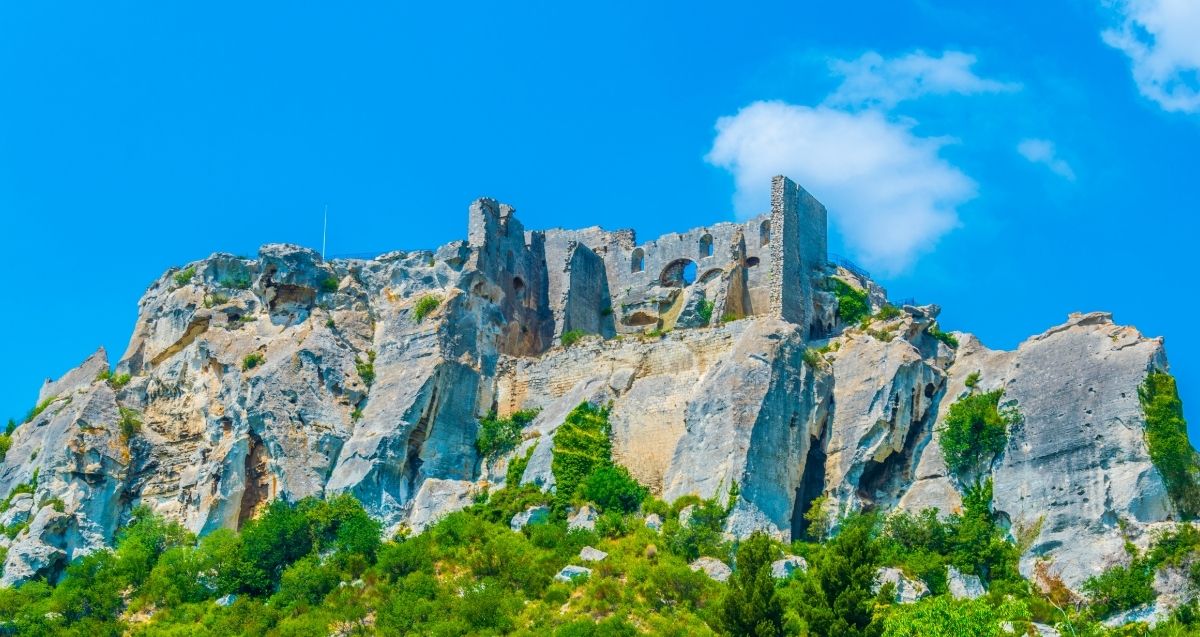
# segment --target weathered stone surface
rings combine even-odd
[[[656,514],[650,514],[645,519],[644,523],[646,527],[654,531],[659,532],[661,531],[663,523],[661,517]]]
[[[31,525],[10,543],[3,583],[54,575],[69,560],[112,543],[115,529],[141,504],[200,533],[239,526],[273,500],[352,493],[391,532],[405,526],[417,532],[505,482],[512,461],[529,457],[520,481],[553,492],[554,436],[568,413],[583,401],[610,407],[614,458],[660,498],[711,497],[730,507],[724,533],[740,539],[760,530],[785,540],[801,536],[813,498],[823,495],[833,522],[857,509],[959,512],[964,484],[947,471],[937,439],[950,405],[967,391],[965,379],[979,370],[984,391],[999,388],[1024,417],[999,457],[984,471],[994,479],[993,508],[1015,533],[1040,529],[1020,565],[1027,576],[1041,559],[1074,590],[1089,576],[1126,559],[1118,519],[1139,547],[1178,517],[1148,456],[1136,390],[1148,371],[1167,368],[1161,341],[1113,324],[1107,314],[1081,314],[1008,352],[992,351],[964,332],[955,350],[929,335],[938,307],[906,305],[899,316],[862,327],[837,324],[837,301],[820,279],[834,275],[865,291],[876,310],[887,302],[886,292],[863,274],[824,263],[824,208],[800,188],[778,178],[769,216],[673,233],[639,245],[632,231],[524,229],[511,207],[485,198],[470,205],[467,239],[430,250],[391,252],[372,259],[324,260],[309,248],[280,244],[264,246],[254,259],[218,253],[160,277],[141,298],[136,328],[116,370],[133,376],[119,391],[96,377],[109,366],[103,349],[41,390],[47,410],[17,429],[0,471],[0,496],[38,475],[36,493],[16,498],[0,522]],[[503,417],[522,409],[540,409],[513,451],[484,459],[475,450],[478,417],[494,409]],[[1155,582],[1163,609],[1187,601],[1176,581]],[[594,528],[596,512],[587,506],[571,517],[571,528]],[[560,345],[562,332],[578,329],[589,335],[570,348]],[[519,529],[541,513],[524,512],[513,520]],[[663,520],[649,514],[646,526],[660,531]],[[126,415],[142,424],[121,430]],[[711,301],[714,321],[700,320]]]
[[[592,506],[585,504],[578,510],[569,515],[567,521],[569,530],[594,530],[596,521],[599,517],[598,512]]]
[[[705,556],[699,558],[691,563],[690,567],[692,571],[702,572],[710,578],[719,582],[725,582],[732,574],[732,569],[723,562],[715,558]]]
[[[807,570],[807,563],[805,559],[801,557],[792,555],[788,555],[772,562],[771,567],[772,576],[776,579],[785,579],[790,577],[796,570],[803,571]]]
[[[548,507],[544,506],[535,506],[515,515],[510,522],[510,528],[514,531],[519,531],[529,525],[545,523],[548,520],[550,511]]]
[[[608,553],[586,545],[581,551],[579,555],[580,559],[591,562],[600,561],[604,560],[608,555]]]
[[[986,593],[982,583],[978,576],[971,574],[964,574],[960,572],[952,566],[947,566],[947,584],[951,595],[957,599],[974,599],[980,597]]]
[[[922,581],[907,578],[898,568],[887,567],[879,569],[872,592],[878,593],[885,584],[893,584],[895,588],[895,601],[904,604],[913,603],[929,594],[928,588]]]
[[[571,582],[581,577],[590,576],[592,572],[590,568],[574,565],[569,565],[564,567],[555,575],[554,580],[562,582]]]

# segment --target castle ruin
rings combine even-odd
[[[619,334],[697,327],[750,316],[773,316],[818,333],[826,329],[814,310],[813,274],[823,272],[827,262],[827,210],[818,200],[788,178],[779,175],[772,180],[771,211],[740,224],[727,222],[666,235],[639,245],[632,230],[607,231],[596,226],[578,230],[525,231],[511,206],[488,199],[477,199],[470,207],[468,242],[487,280],[503,287],[492,297],[503,306],[511,333],[502,341],[507,354],[541,352],[565,333],[575,331],[609,337]],[[483,292],[487,283],[481,279],[475,292]]]

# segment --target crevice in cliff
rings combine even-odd
[[[238,525],[239,529],[256,514],[264,504],[273,498],[272,480],[268,468],[269,457],[265,446],[259,436],[252,431],[248,435],[248,448],[244,462],[244,480],[245,486],[239,508]]]
[[[211,318],[208,316],[194,318],[185,331],[185,333],[174,343],[151,360],[151,365],[156,366],[184,349],[208,329]]]
[[[823,426],[821,438],[810,437],[810,444],[805,460],[804,468],[799,485],[796,489],[791,522],[791,537],[793,541],[806,539],[809,522],[805,517],[812,505],[814,499],[822,495],[825,489],[826,467],[827,456],[825,449],[827,444],[828,426]]]
[[[426,408],[418,419],[408,437],[405,467],[405,476],[410,495],[416,492],[421,467],[424,462],[421,455],[425,442],[428,438],[439,409],[440,393],[440,382],[435,378],[431,384],[430,397]]]
[[[864,510],[869,510],[880,504],[892,505],[899,500],[903,486],[911,483],[920,453],[932,438],[932,419],[936,416],[945,385],[945,378],[938,385],[929,383],[922,387],[914,387],[911,402],[911,413],[917,413],[923,400],[929,401],[919,419],[911,422],[900,451],[890,454],[881,461],[869,461],[863,469],[857,488],[857,496],[862,501]],[[895,497],[885,502],[879,502],[879,493],[892,493]],[[898,413],[897,405],[893,405],[893,414]]]

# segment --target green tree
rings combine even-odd
[[[1197,455],[1188,438],[1182,403],[1178,395],[1175,379],[1167,373],[1153,372],[1147,376],[1139,391],[1139,398],[1146,421],[1145,437],[1152,462],[1162,475],[1169,494],[1184,515],[1193,517],[1200,513],[1200,465],[1197,461]]]
[[[792,609],[800,625],[792,631],[823,637],[876,637],[882,633],[882,624],[873,621],[873,609],[876,597],[872,590],[880,563],[880,549],[874,537],[875,517],[859,515],[844,519],[840,532],[809,560],[809,568],[799,580],[799,588],[791,593]]]
[[[722,601],[719,612],[722,628],[730,634],[757,637],[774,637],[782,634],[782,623],[783,613],[771,569],[771,564],[777,552],[770,538],[762,532],[756,532],[738,546],[735,572],[729,581],[729,587]]]
[[[1028,619],[1028,613],[1020,602],[1009,602],[996,609],[986,599],[966,600],[955,600],[946,596],[939,596],[922,600],[914,604],[899,606],[886,618],[884,637],[997,637],[1008,634],[1023,634],[1024,631],[1004,632],[1003,622],[1014,622]]]
[[[614,509],[628,513],[636,511],[642,501],[648,495],[648,490],[636,481],[624,467],[616,465],[608,465],[597,468],[586,477],[579,487],[579,494],[582,499],[593,502],[605,510]]]
[[[1000,389],[988,393],[967,395],[951,405],[939,441],[948,467],[956,476],[977,468],[984,462],[989,462],[1004,449],[1007,441],[1007,429],[1014,417],[1000,412],[998,404],[1004,392]]]

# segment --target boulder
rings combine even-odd
[[[549,507],[543,505],[530,507],[523,512],[514,515],[510,522],[510,528],[514,531],[519,531],[529,525],[545,523],[549,519],[550,511]]]
[[[884,567],[877,572],[873,592],[878,593],[883,586],[890,583],[895,586],[895,601],[904,604],[914,603],[929,594],[928,587],[921,581],[907,578],[898,568]]]
[[[689,564],[692,571],[701,571],[710,578],[719,582],[726,582],[732,573],[732,569],[723,562],[715,558],[703,556]]]
[[[650,514],[645,518],[644,523],[646,527],[656,532],[661,532],[663,523],[661,517],[656,514]]]
[[[554,577],[556,581],[569,583],[581,577],[591,576],[592,570],[588,568],[574,565],[569,565],[562,568]]]
[[[953,566],[947,566],[947,582],[949,591],[954,598],[959,599],[975,599],[987,593],[979,577],[972,574],[964,574],[960,572]]]
[[[771,568],[772,576],[776,579],[788,579],[796,570],[805,571],[807,568],[807,563],[805,559],[801,557],[792,555],[788,555],[771,563]]]
[[[590,504],[585,504],[577,510],[567,517],[568,530],[586,530],[590,531],[595,529],[596,520],[600,517],[598,513]]]
[[[579,555],[580,559],[591,562],[602,561],[609,555],[605,552],[594,548],[590,546],[585,546],[581,551]]]

